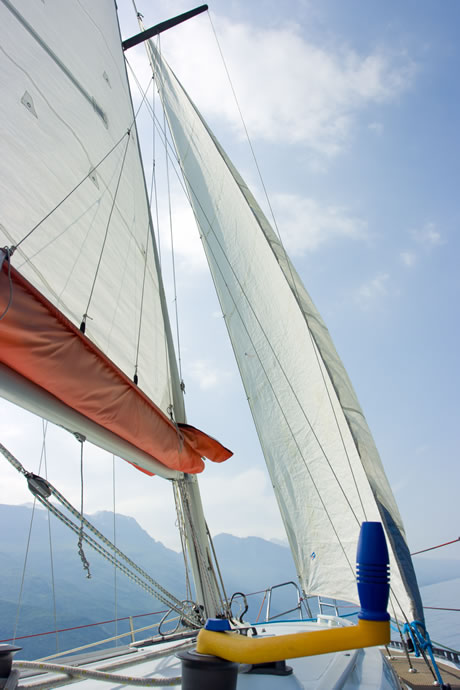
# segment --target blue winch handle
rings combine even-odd
[[[388,621],[390,617],[387,611],[390,587],[389,582],[389,556],[383,528],[380,522],[362,522],[357,552],[357,586],[361,609],[358,618],[373,621]]]

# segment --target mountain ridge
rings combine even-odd
[[[0,524],[8,527],[0,532],[1,591],[0,600],[0,641],[16,637],[91,624],[90,628],[68,632],[59,636],[63,648],[68,648],[128,630],[128,621],[116,623],[111,619],[145,615],[149,611],[157,614],[139,620],[142,626],[159,620],[165,611],[164,606],[121,574],[85,545],[85,553],[90,565],[91,579],[86,578],[77,548],[78,538],[52,516],[50,526],[53,539],[54,593],[50,580],[51,575],[48,524],[48,516],[44,510],[35,510],[23,585],[25,547],[30,529],[32,510],[31,506],[16,506],[0,505]],[[255,621],[257,615],[266,616],[265,589],[282,582],[297,583],[297,578],[291,554],[286,546],[252,536],[242,538],[221,532],[213,540],[228,596],[237,591],[251,594],[247,619]],[[115,518],[116,545],[181,600],[187,597],[183,557],[152,537],[131,517],[117,514]],[[420,559],[415,561],[420,587],[448,581],[460,577],[460,561]],[[53,653],[56,646],[55,635],[21,640],[24,658],[35,658]],[[296,591],[291,583],[282,590],[276,590],[272,602],[272,614],[290,609],[296,604]],[[113,539],[114,515],[107,511],[100,511],[87,517],[108,539]],[[17,603],[20,594],[21,600],[20,610]],[[56,622],[54,618],[54,606],[57,612]],[[102,621],[113,621],[98,625]]]

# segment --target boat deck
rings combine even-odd
[[[392,651],[392,656],[390,662],[393,668],[399,677],[407,687],[416,690],[432,690],[434,685],[434,678],[423,659],[417,659],[411,656],[411,663],[416,672],[409,672],[409,668],[406,656],[402,653]],[[460,670],[441,662],[437,662],[444,683],[450,684],[452,690],[460,690]]]

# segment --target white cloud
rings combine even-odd
[[[400,258],[402,262],[405,266],[410,267],[414,266],[417,260],[417,257],[415,253],[410,251],[400,252]]]
[[[251,138],[283,143],[302,144],[326,157],[336,155],[346,144],[357,115],[367,107],[391,101],[407,88],[413,79],[414,67],[407,58],[395,57],[380,51],[363,56],[347,47],[338,45],[327,49],[303,38],[299,25],[293,23],[275,29],[256,27],[215,16],[214,21],[222,48]],[[209,28],[205,22],[187,23],[165,36],[163,51],[172,67],[194,101],[207,118],[222,117],[243,138],[241,122],[216,45],[210,38]],[[138,63],[137,55],[133,52],[129,57],[132,63]]]
[[[390,277],[388,273],[380,273],[366,283],[362,284],[358,290],[356,297],[357,301],[362,308],[368,308],[375,300],[388,294],[388,283]]]
[[[368,125],[368,129],[374,132],[380,136],[383,132],[384,127],[383,123],[379,122],[373,122]]]
[[[200,478],[200,485],[204,506],[211,532],[215,535],[222,532],[230,533],[239,537],[256,536],[266,539],[286,540],[286,534],[284,530],[275,497],[265,470],[253,468],[233,475],[230,469],[222,466],[215,471],[208,467]],[[237,497],[238,510],[235,510],[235,503]],[[224,485],[226,490],[221,490]]]
[[[209,390],[220,386],[231,378],[232,374],[215,366],[211,362],[203,360],[196,360],[190,364],[188,373],[199,385],[202,390]]]
[[[173,241],[175,261],[179,264],[175,267],[182,273],[186,270],[187,274],[206,270],[207,262],[193,213],[188,203],[182,194],[174,194],[172,201],[173,214],[172,219],[172,232],[173,240],[171,241],[169,213],[167,209],[162,211],[160,218],[161,249],[164,260],[170,263],[171,250]]]
[[[426,249],[430,249],[430,248],[444,244],[445,242],[440,233],[437,229],[436,224],[432,222],[427,222],[421,229],[412,231],[412,234],[416,241],[420,244]]]
[[[333,206],[320,206],[315,200],[291,194],[278,194],[273,196],[272,200],[280,229],[282,239],[288,251],[294,255],[301,255],[309,251],[314,251],[324,244],[340,239],[365,240],[368,236],[366,222],[351,215],[346,209]]]

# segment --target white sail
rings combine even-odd
[[[137,366],[140,387],[165,413],[172,399],[161,288],[153,250],[148,206],[134,120],[113,0],[70,0],[60,3],[0,0],[0,41],[2,52],[0,116],[3,128],[0,161],[0,247],[19,245],[14,256],[14,266],[78,327],[87,312],[86,335],[132,380]],[[20,244],[21,240],[41,221],[40,225]],[[145,316],[140,329],[141,309]]]
[[[250,192],[168,66],[151,45],[157,67],[160,90],[209,263],[296,564],[301,584],[305,592],[356,602],[355,557],[360,522],[364,520],[381,520],[385,526],[390,548],[392,591],[399,616],[401,609],[419,618],[423,616],[420,599],[400,516],[375,446],[351,385],[324,325],[280,243]]]

